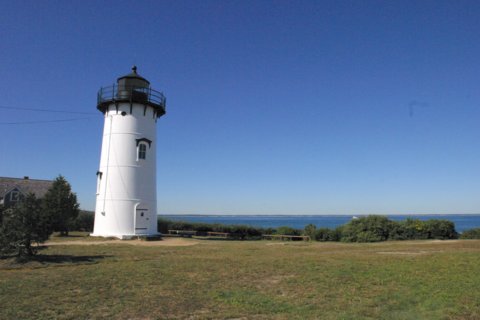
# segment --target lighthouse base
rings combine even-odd
[[[141,240],[150,241],[161,240],[162,238],[162,233],[144,234],[123,235],[112,235],[98,234],[92,233],[88,235],[92,237],[112,238],[116,238],[122,240],[133,240],[137,239]]]

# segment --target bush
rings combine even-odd
[[[341,227],[335,228],[337,229],[321,228],[317,229],[315,235],[314,239],[318,241],[323,241],[321,242],[328,241],[339,241],[341,238]]]
[[[230,233],[234,234],[235,235],[244,235],[248,237],[253,238],[261,237],[262,233],[262,229],[244,225],[234,225],[230,226]]]
[[[301,235],[301,231],[297,229],[292,228],[287,226],[282,226],[277,228],[275,234],[280,235],[289,235],[296,236]]]
[[[316,226],[312,224],[307,224],[309,225],[305,226],[303,234],[306,236],[309,236],[311,240],[314,240],[316,236]]]
[[[424,221],[416,219],[411,219],[409,218],[404,221],[396,222],[393,229],[391,231],[389,239],[392,240],[410,240],[433,239],[456,239],[458,236],[453,222],[446,220],[439,220],[433,219]]]
[[[454,223],[450,221],[446,220],[440,220],[432,219],[424,222],[426,230],[427,230],[429,239],[437,239],[441,240],[450,239],[458,239],[458,234],[455,229]]]
[[[425,221],[410,218],[400,222],[392,221],[385,217],[381,216],[367,216],[352,221],[344,225],[341,240],[345,242],[373,242],[389,240],[408,240],[431,239],[456,239],[458,236],[453,222],[446,220],[439,220],[433,219]]]
[[[413,219],[409,218],[404,221],[397,223],[397,228],[396,230],[398,233],[397,237],[392,237],[392,239],[405,240],[414,240],[429,239],[429,233],[424,221],[417,219]]]
[[[271,235],[275,234],[276,230],[273,228],[270,227],[265,229],[258,228],[258,230],[263,231],[263,234],[270,235]]]
[[[394,222],[384,216],[370,215],[371,216],[362,217],[357,219],[353,219],[342,227],[341,236],[341,241],[346,242],[373,242],[384,241],[389,239],[390,232],[394,230]]]
[[[463,232],[460,236],[461,239],[480,239],[480,228],[473,228],[475,229],[470,229]]]

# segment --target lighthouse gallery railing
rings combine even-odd
[[[133,102],[146,103],[151,105],[157,108],[159,108],[165,112],[166,100],[165,96],[160,92],[150,88],[146,87],[125,86],[120,86],[115,84],[111,86],[102,87],[98,92],[97,97],[97,106],[103,105],[107,103],[118,101],[119,102]]]

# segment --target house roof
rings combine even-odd
[[[0,177],[0,198],[4,197],[6,193],[16,188],[20,191],[25,194],[31,193],[35,194],[37,198],[42,198],[54,182],[52,180],[48,180],[30,179],[28,177],[22,178]]]

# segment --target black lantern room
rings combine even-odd
[[[104,113],[106,112],[109,105],[114,104],[117,106],[119,102],[127,102],[131,105],[134,103],[139,103],[153,108],[157,117],[160,117],[165,114],[166,97],[161,92],[154,90],[150,87],[150,82],[137,73],[137,66],[132,66],[132,72],[117,79],[117,83],[112,86],[102,87],[99,91],[97,97],[97,109]]]

